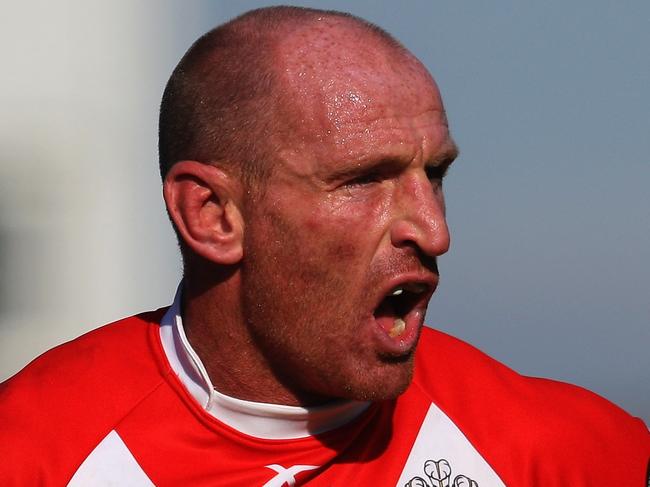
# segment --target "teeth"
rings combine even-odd
[[[393,326],[389,332],[389,337],[394,338],[400,336],[405,330],[406,325],[404,320],[400,318],[395,318]]]
[[[400,295],[406,291],[415,294],[419,294],[425,291],[428,287],[424,284],[418,283],[409,283],[397,287],[389,294],[392,296],[396,296]]]

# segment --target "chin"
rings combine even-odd
[[[407,390],[412,380],[413,374],[413,363],[412,359],[405,360],[407,361],[386,363],[379,372],[369,377],[366,373],[363,377],[357,377],[357,380],[346,383],[344,398],[363,401],[379,401],[395,399]]]

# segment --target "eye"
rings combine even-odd
[[[438,189],[442,188],[443,180],[447,172],[449,165],[437,165],[435,166],[426,166],[425,169],[426,175],[431,184],[434,189]]]
[[[447,171],[447,166],[426,166],[425,170],[427,177],[431,182],[441,182],[444,177]]]
[[[376,172],[368,172],[370,173],[363,174],[351,179],[344,184],[348,187],[364,186],[382,181],[382,176]]]

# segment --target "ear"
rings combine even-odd
[[[194,161],[180,161],[173,165],[166,176],[163,186],[163,193],[169,214],[185,243],[193,252],[206,259],[217,264],[230,265],[240,262],[243,255],[243,221],[239,205],[241,201],[241,187],[240,182],[216,166]]]

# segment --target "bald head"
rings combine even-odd
[[[206,34],[193,45],[174,72],[166,89],[161,110],[160,151],[166,205],[182,241],[185,274],[183,292],[190,341],[201,356],[214,359],[208,370],[217,390],[245,399],[286,404],[318,404],[334,398],[374,399],[394,397],[406,388],[412,375],[414,348],[424,315],[425,292],[402,310],[391,304],[382,309],[386,291],[406,275],[423,282],[431,292],[437,283],[435,257],[445,252],[450,241],[445,219],[441,178],[455,154],[437,87],[423,65],[386,33],[359,19],[340,13],[276,6],[251,12]],[[399,338],[389,334],[399,315],[404,327]],[[233,367],[223,367],[223,357],[227,357]]]
[[[161,104],[159,132],[159,160],[163,179],[172,165],[181,160],[192,160],[219,165],[226,170],[234,171],[246,183],[262,181],[269,168],[266,160],[284,134],[294,130],[302,115],[295,112],[309,108],[300,105],[311,97],[306,91],[315,89],[313,81],[317,76],[322,84],[327,83],[322,74],[335,69],[341,79],[354,64],[376,62],[379,56],[389,65],[397,52],[400,58],[412,58],[405,49],[385,31],[363,20],[344,13],[293,7],[270,7],[249,12],[209,32],[194,43],[175,69],[166,87]],[[300,93],[300,76],[309,76],[312,82],[303,84]]]

